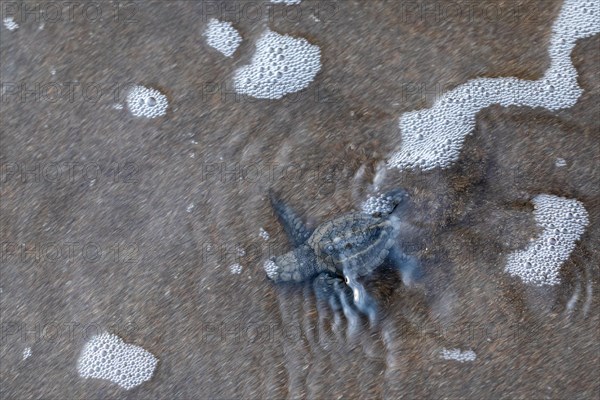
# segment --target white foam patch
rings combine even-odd
[[[256,51],[253,56],[251,64],[243,66],[236,71],[234,77],[235,90],[239,93],[262,99],[279,99],[287,94],[297,92],[307,87],[314,79],[321,68],[320,58],[321,54],[319,47],[311,44],[303,38],[296,38],[267,30],[256,43]]]
[[[551,195],[544,194],[536,196],[533,200],[535,221],[537,225],[543,228],[541,235],[529,244],[525,250],[517,251],[508,255],[505,271],[511,275],[519,277],[525,283],[537,286],[550,285],[555,285],[560,282],[559,275],[561,264],[568,259],[576,244],[589,222],[587,212],[582,203],[573,199],[568,199]]]
[[[208,45],[212,47],[227,57],[231,57],[237,49],[242,41],[242,38],[238,31],[234,28],[231,22],[220,21],[214,18],[211,18],[204,33]]]
[[[259,231],[259,235],[263,240],[268,241],[270,239],[270,235],[269,234],[265,229],[261,227]]]
[[[390,168],[408,169],[417,168],[428,170],[438,167],[447,168],[458,159],[465,137],[473,132],[475,125],[475,116],[482,109],[494,104],[505,106],[515,105],[533,107],[542,107],[552,111],[573,106],[582,93],[577,81],[577,72],[570,59],[570,55],[578,39],[588,37],[600,32],[600,22],[599,11],[600,1],[566,0],[554,25],[549,50],[551,61],[550,67],[541,79],[534,81],[521,80],[513,77],[503,78],[484,78],[472,80],[444,94],[431,108],[417,111],[407,112],[400,117],[399,126],[402,137],[401,149],[391,156],[387,163]]]
[[[233,274],[241,274],[241,273],[243,269],[242,265],[236,263],[229,266],[230,272]]]
[[[555,166],[558,167],[563,167],[567,166],[567,163],[565,159],[561,158],[557,158],[555,161]]]
[[[462,351],[459,349],[447,349],[443,348],[441,352],[441,358],[448,360],[452,360],[462,362],[473,362],[476,358],[476,353],[472,350],[468,350]]]
[[[165,115],[168,107],[168,101],[165,95],[158,91],[158,90],[138,85],[132,88],[128,93],[126,101],[129,109],[133,116],[140,117],[153,118]]]
[[[77,367],[79,375],[83,378],[92,378],[109,380],[128,390],[137,386],[146,381],[150,380],[159,361],[156,357],[141,347],[125,343],[118,336],[106,333],[92,337],[85,345],[79,358]]]
[[[7,17],[3,19],[3,23],[7,30],[8,29],[10,31],[14,31],[19,28],[19,26],[17,22],[15,22],[13,17]]]
[[[30,347],[26,347],[23,351],[22,358],[23,356],[23,360],[25,360],[31,356],[32,355],[32,351]]]

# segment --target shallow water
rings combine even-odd
[[[502,9],[501,15],[447,13],[413,17],[412,3],[376,0],[327,2],[303,1],[299,18],[285,17],[280,5],[273,16],[230,18],[245,40],[231,59],[207,47],[201,35],[208,15],[201,3],[185,1],[132,3],[136,22],[111,19],[113,8],[106,3],[102,22],[76,14],[72,21],[20,20],[17,31],[1,30],[1,82],[34,84],[75,82],[111,88],[95,102],[77,89],[72,99],[52,101],[7,97],[0,110],[2,178],[0,206],[3,250],[0,302],[2,313],[1,398],[98,398],[269,399],[290,398],[594,398],[600,389],[597,376],[599,345],[598,291],[600,192],[598,102],[599,36],[578,41],[572,56],[584,93],[575,106],[561,111],[493,106],[478,113],[475,133],[466,139],[459,161],[448,170],[401,172],[380,167],[399,144],[398,119],[401,113],[430,106],[440,93],[477,77],[513,76],[537,80],[548,66],[547,44],[562,1],[536,1],[518,6],[513,2],[479,2],[478,10]],[[383,270],[369,286],[381,303],[381,319],[375,327],[361,319],[350,336],[352,321],[317,302],[309,285],[279,287],[268,281],[262,268],[263,259],[289,250],[288,242],[270,207],[266,193],[274,188],[313,225],[358,207],[376,189],[406,188],[412,196],[408,221],[413,228],[404,245],[420,261],[425,277],[409,288],[391,270]],[[590,224],[562,269],[560,286],[533,288],[503,272],[506,255],[525,246],[537,235],[530,199],[543,192],[580,200],[589,212]],[[306,92],[294,100],[254,101],[231,94],[231,74],[252,57],[253,43],[267,27],[284,34],[304,37],[322,49],[322,69]],[[161,360],[152,380],[128,392],[106,381],[80,379],[76,370],[77,357],[89,337],[106,329],[156,355]],[[170,107],[165,118],[137,119],[113,106],[125,99],[113,91],[131,82],[157,88],[168,96]],[[441,358],[443,348],[475,351],[475,361],[461,362]],[[229,2],[240,12],[249,2]],[[232,274],[230,265],[241,264],[242,273]],[[33,355],[22,361],[24,348],[30,347]],[[268,241],[259,236],[261,227],[269,233]],[[565,159],[567,166],[556,167],[556,158]]]

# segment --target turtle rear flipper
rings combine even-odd
[[[343,279],[329,272],[323,272],[317,276],[313,282],[313,287],[316,298],[327,302],[334,312],[341,311],[344,303],[351,303],[352,299],[352,290],[345,284]]]
[[[312,233],[312,231],[308,229],[303,220],[297,215],[293,209],[286,204],[277,196],[271,192],[270,197],[271,204],[276,213],[279,220],[283,226],[285,231],[294,247],[297,247],[305,243]]]

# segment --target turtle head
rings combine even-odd
[[[397,206],[407,201],[409,197],[408,192],[405,190],[401,188],[397,188],[385,194],[385,196],[386,200],[390,202],[393,206]]]
[[[385,194],[384,198],[386,202],[390,204],[393,213],[397,213],[401,212],[405,209],[409,202],[409,196],[407,191],[401,188],[397,188]]]

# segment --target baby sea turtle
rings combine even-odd
[[[387,260],[404,272],[413,268],[414,262],[400,251],[397,241],[400,230],[400,220],[398,215],[408,201],[408,194],[402,189],[395,189],[382,197],[385,207],[379,207],[371,213],[365,211],[348,213],[323,223],[311,232],[293,210],[271,193],[271,203],[294,247],[292,251],[277,257],[272,257],[264,263],[264,268],[268,277],[275,282],[300,282],[312,280],[317,297],[328,301],[335,310],[342,308],[345,312],[354,306],[371,317],[374,312],[374,305],[358,278],[368,276]]]

